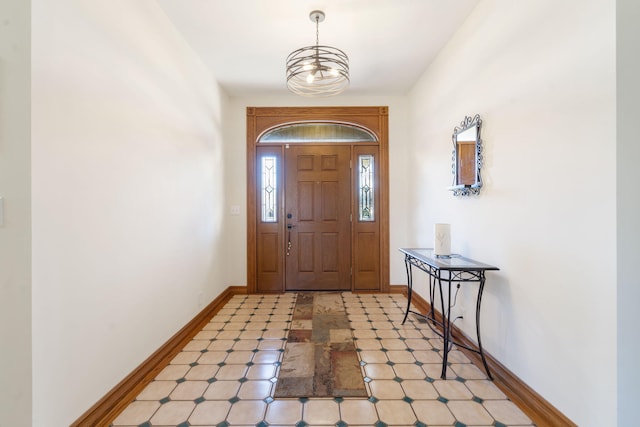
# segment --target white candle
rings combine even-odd
[[[450,224],[436,223],[434,229],[434,254],[438,256],[447,256],[451,255],[451,231]]]

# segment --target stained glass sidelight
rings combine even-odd
[[[277,184],[276,165],[277,167],[276,157],[270,157],[266,156],[262,158],[261,167],[262,181],[261,185],[262,197],[262,222],[277,222]]]
[[[359,221],[375,221],[374,210],[374,155],[360,155],[358,160],[359,166]]]

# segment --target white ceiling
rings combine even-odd
[[[403,95],[408,91],[480,0],[157,0],[177,28],[210,69],[217,80],[230,96],[265,95],[284,95],[288,93],[285,81],[285,61],[288,54],[298,48],[315,44],[315,25],[309,18],[309,12],[317,9],[325,12],[327,18],[319,26],[319,43],[342,49],[350,57],[351,85],[345,94],[356,95]]]

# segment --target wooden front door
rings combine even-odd
[[[249,293],[277,293],[286,291],[313,290],[389,291],[388,120],[388,107],[247,107],[247,289]]]
[[[351,187],[350,172],[350,146],[298,145],[285,149],[285,201],[286,225],[285,290],[351,290],[351,235],[350,212]]]

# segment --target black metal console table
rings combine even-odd
[[[482,296],[485,282],[485,271],[490,270],[500,270],[497,267],[478,262],[468,258],[455,254],[445,257],[435,255],[433,249],[425,248],[401,248],[400,251],[405,254],[405,262],[408,284],[408,299],[406,312],[402,323],[404,324],[410,312],[425,318],[430,328],[444,340],[442,369],[441,378],[445,379],[449,353],[451,345],[453,344],[479,354],[489,378],[493,379],[489,370],[482,347],[480,329],[480,312]],[[478,349],[471,348],[458,342],[453,341],[451,334],[452,322],[450,317],[452,305],[452,284],[457,283],[457,288],[462,283],[475,282],[479,283],[476,304],[476,329]],[[411,310],[412,288],[412,270],[413,266],[429,274],[429,293],[430,311],[425,315]],[[439,290],[442,321],[438,321],[435,316],[434,304],[436,284]],[[448,286],[448,292],[444,296],[443,285]],[[434,328],[431,323],[440,326],[441,331]]]

